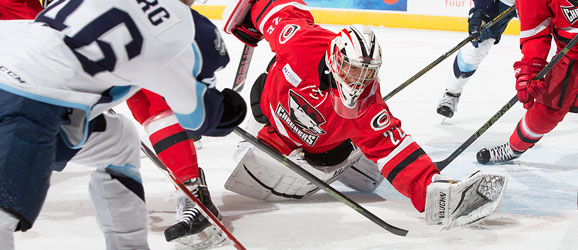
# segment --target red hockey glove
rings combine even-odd
[[[515,75],[516,79],[516,83],[515,87],[517,91],[517,97],[520,102],[524,104],[524,108],[528,109],[532,107],[534,103],[534,99],[539,96],[546,92],[547,88],[546,84],[543,79],[532,80],[539,71],[545,67],[546,63],[540,60],[532,60],[530,61],[518,61],[514,63]]]
[[[258,42],[262,40],[263,39],[263,35],[256,29],[251,21],[250,15],[248,14],[242,24],[233,28],[232,33],[232,34],[244,43],[252,47],[256,47]]]

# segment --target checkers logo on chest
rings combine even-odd
[[[578,0],[569,0],[567,1],[573,5],[569,7],[561,6],[561,8],[562,12],[570,24],[572,24],[578,20]]]

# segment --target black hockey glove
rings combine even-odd
[[[204,134],[210,136],[225,136],[231,133],[244,119],[246,115],[247,111],[246,104],[243,98],[236,92],[230,89],[223,89],[222,93],[223,95],[223,114],[219,123],[215,129]]]
[[[263,40],[263,35],[256,29],[252,22],[249,14],[248,13],[245,19],[242,24],[236,27],[232,30],[233,35],[243,42],[249,46],[254,47],[256,47],[259,41]]]
[[[472,42],[473,46],[477,48],[478,46],[478,42],[480,41],[481,29],[483,19],[482,18],[484,14],[484,12],[482,9],[478,9],[474,7],[474,8],[470,9],[468,17],[468,32],[469,34],[472,38]]]

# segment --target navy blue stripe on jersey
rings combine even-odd
[[[519,122],[516,128],[516,131],[518,136],[521,140],[522,141],[527,143],[534,144],[538,142],[541,138],[537,139],[533,139],[527,138],[524,134],[521,129],[521,122]]]
[[[390,172],[387,177],[387,179],[391,184],[395,180],[396,176],[408,166],[414,162],[421,156],[425,154],[424,150],[421,148],[419,148],[416,150],[407,157],[396,166]]]

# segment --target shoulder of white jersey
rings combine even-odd
[[[195,28],[195,41],[199,48],[202,58],[201,70],[196,78],[205,82],[205,79],[210,79],[214,78],[214,72],[223,68],[228,64],[230,60],[228,52],[221,34],[216,26],[207,18],[194,10],[190,10],[193,17]]]
[[[243,22],[246,16],[250,12],[252,5],[253,7],[254,0],[236,0],[232,3],[227,5],[222,15],[222,19],[225,20],[224,31],[228,34],[232,34],[232,30]]]

